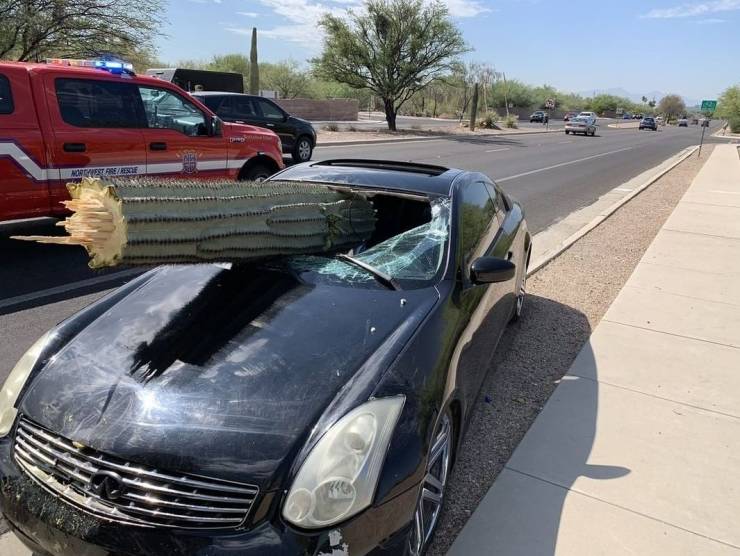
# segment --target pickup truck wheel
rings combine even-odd
[[[244,172],[242,179],[250,181],[263,181],[269,177],[273,173],[267,166],[260,164],[256,164]]]
[[[568,135],[570,133],[569,130],[565,130],[565,134]]]
[[[313,147],[311,140],[305,136],[300,136],[296,142],[293,150],[292,157],[293,161],[297,163],[306,162],[311,159]]]

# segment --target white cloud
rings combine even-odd
[[[728,20],[717,18],[707,18],[697,21],[698,24],[706,25],[704,24],[719,24],[724,23]]]
[[[257,0],[284,21],[274,27],[258,30],[261,36],[293,42],[304,46],[311,52],[317,52],[320,48],[323,36],[319,22],[326,13],[340,15],[346,12],[348,8],[355,8],[361,6],[362,0]],[[478,0],[444,0],[452,17],[461,18],[473,17],[492,10]],[[243,35],[251,35],[251,28],[232,27],[225,28],[231,32]],[[253,12],[237,12],[243,15]]]
[[[713,0],[715,1],[696,3],[689,3],[669,8],[658,9],[654,9],[640,17],[647,18],[656,18],[660,19],[692,17],[715,13],[740,10],[740,0]]]
[[[259,15],[257,12],[239,11],[238,10],[237,15],[253,18],[257,17]]]

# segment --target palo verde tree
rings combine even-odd
[[[19,61],[40,61],[47,57],[83,57],[111,53],[122,57],[133,56],[141,57],[142,53],[153,52],[153,38],[158,35],[162,24],[163,0],[0,0],[0,59],[11,59]]]
[[[428,3],[421,0],[366,0],[363,11],[357,12],[350,10],[346,19],[329,14],[324,17],[321,24],[326,33],[322,55],[313,61],[318,74],[358,89],[369,89],[382,100],[389,129],[396,130],[396,116],[400,107],[414,95],[443,73],[451,69],[454,58],[467,50],[462,34],[450,19],[447,8],[439,1]]]

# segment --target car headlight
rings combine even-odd
[[[19,360],[8,376],[0,392],[0,437],[6,436],[11,430],[17,414],[17,410],[15,406],[19,395],[25,384],[38,358],[44,348],[53,337],[52,331],[45,334],[32,345]]]
[[[403,396],[372,400],[351,411],[332,426],[313,448],[296,475],[283,507],[283,517],[289,522],[302,528],[321,528],[337,523],[361,511],[372,503],[379,476],[391,437],[405,400]]]

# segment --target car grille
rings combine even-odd
[[[161,472],[152,468],[124,461],[72,442],[49,431],[25,418],[20,419],[15,438],[14,456],[20,467],[44,487],[85,510],[101,517],[138,525],[198,529],[235,528],[243,523],[258,494],[258,487],[214,479]]]

